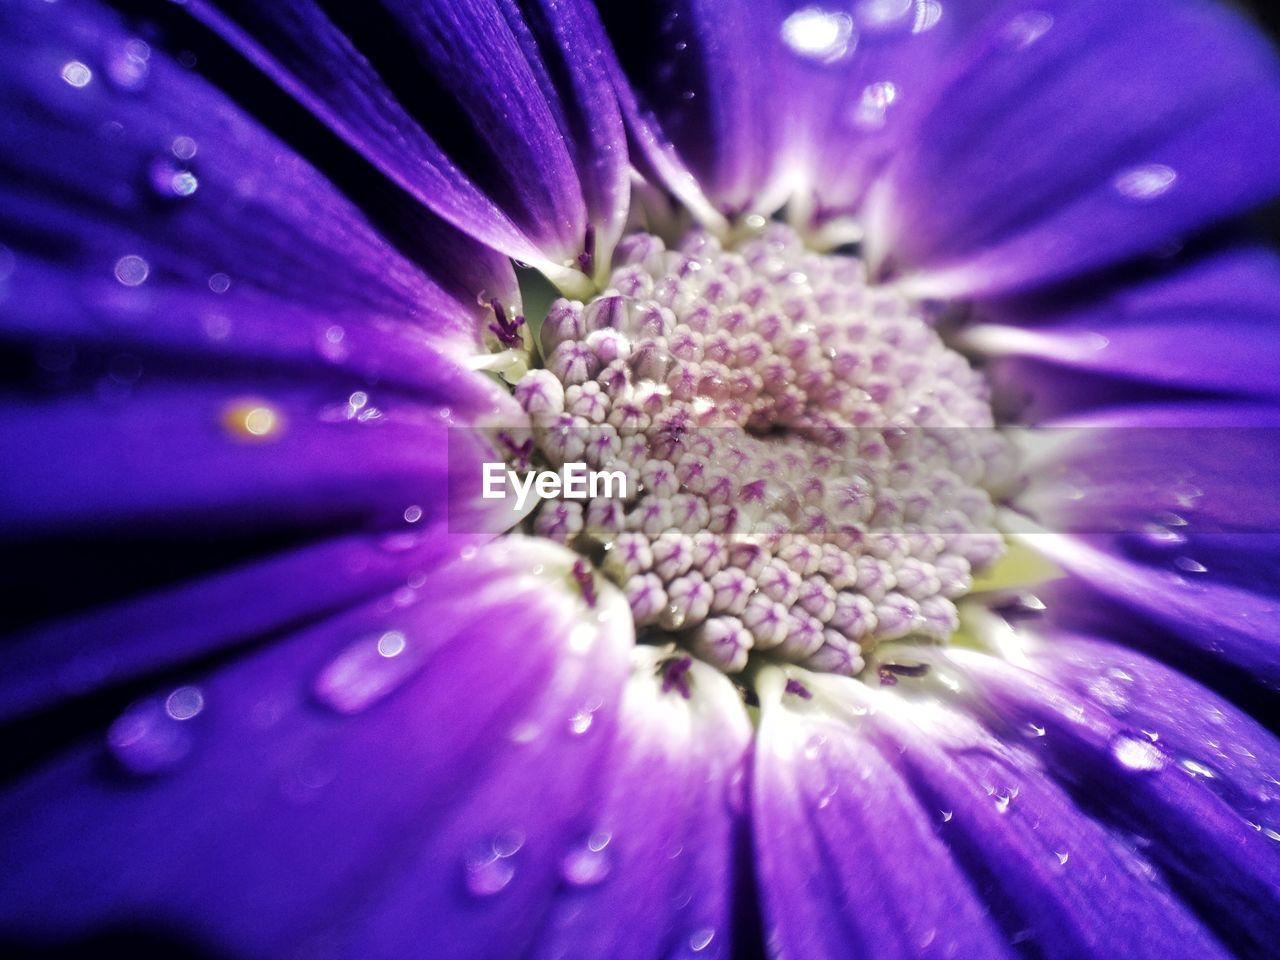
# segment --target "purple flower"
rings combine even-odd
[[[0,797],[0,940],[10,949],[259,957],[1266,958],[1280,941],[1280,745],[1271,732],[1280,674],[1279,260],[1243,235],[1239,218],[1280,190],[1280,65],[1236,15],[1198,0],[860,0],[826,4],[684,0],[635,5],[539,0],[125,4],[13,0],[0,7],[0,352],[6,374],[0,495],[8,584],[0,705],[10,756]],[[573,494],[570,464],[616,491]]]

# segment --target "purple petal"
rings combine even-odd
[[[692,661],[688,679],[690,698],[662,688],[661,665],[665,654],[657,647],[640,647],[633,653],[633,673],[622,702],[616,740],[601,785],[602,803],[560,865],[567,895],[559,900],[533,955],[539,958],[568,957],[582,958],[729,957],[739,821],[743,816],[744,760],[752,733],[739,695],[722,674],[704,664]]]
[[[781,3],[709,2],[705,0],[668,0],[651,8],[622,4],[602,5],[602,15],[635,99],[631,119],[638,128],[641,150],[671,191],[684,199],[691,187],[680,180],[691,175],[711,203],[722,213],[772,212],[789,194],[792,111],[787,110],[786,51],[780,33],[785,14]]]
[[[888,168],[868,216],[871,253],[894,272],[914,274],[914,288],[935,296],[990,294],[1076,274],[1167,245],[1186,233],[1249,208],[1280,190],[1280,167],[1260,161],[1280,149],[1280,70],[1270,49],[1245,22],[1214,4],[1145,1],[1120,5],[1098,0],[1082,3],[1063,0],[1019,12],[985,32],[983,42],[937,96],[935,106]]]
[[[389,596],[388,605],[413,601],[429,572],[481,538],[447,534],[443,529],[420,530],[416,525],[401,532],[341,537],[286,551],[77,614],[60,609],[56,620],[5,636],[6,666],[0,678],[0,720],[55,706],[60,701],[162,673],[238,645],[258,642],[319,618],[328,618],[379,596]],[[115,542],[105,552],[117,563],[128,556],[124,547]],[[188,545],[165,548],[171,554],[198,548]],[[60,577],[57,570],[48,570],[45,581]]]
[[[1271,626],[1280,607],[1275,575],[1280,566],[1280,517],[1274,495],[1278,460],[1276,411],[1262,405],[1185,403],[1102,411],[1061,422],[1070,429],[1040,431],[1030,437],[1046,450],[1028,467],[1029,485],[1015,497],[1016,506],[1039,524],[1027,542],[1074,576],[1047,589],[1058,598],[1063,618],[1075,623],[1097,623],[1098,599],[1105,599],[1109,617],[1115,609],[1146,624],[1148,629],[1127,631],[1126,638],[1194,669],[1218,669],[1225,660],[1251,682],[1273,687],[1280,682],[1280,650]]]
[[[12,506],[3,517],[6,533],[112,530],[138,524],[182,530],[185,537],[199,531],[342,525],[386,527],[402,522],[403,511],[416,504],[429,516],[443,517],[450,508],[449,494],[463,497],[462,483],[450,484],[449,476],[473,477],[482,458],[495,459],[473,435],[474,462],[450,462],[446,440],[452,420],[447,410],[427,407],[391,392],[352,390],[350,384],[301,383],[280,377],[210,379],[179,382],[162,370],[120,383],[108,370],[97,371],[79,392],[9,403],[7,428],[0,432],[5,469],[0,477],[0,499]],[[486,394],[480,378],[464,373],[457,378],[477,386],[471,397],[457,396],[460,411]]]
[[[440,272],[431,281],[396,251],[332,185],[200,78],[133,34],[115,14],[96,8],[25,4],[6,8],[0,61],[5,93],[0,110],[10,166],[0,187],[0,217],[9,247],[0,295],[6,297],[7,330],[151,344],[160,348],[351,366],[363,372],[408,377],[412,364],[371,356],[398,349],[421,354],[421,343],[474,354],[488,317],[476,294],[519,302],[513,274],[506,260],[473,244],[444,224],[425,225],[413,242]],[[61,74],[76,72],[77,87]]]
[[[796,71],[790,108],[804,113],[805,187],[813,196],[796,198],[812,206],[815,227],[831,217],[854,213],[887,160],[910,143],[922,118],[934,107],[939,91],[972,55],[971,48],[981,40],[981,28],[1008,18],[1010,3],[940,3],[935,1],[847,4],[849,12],[812,7],[800,8],[783,29],[793,40],[789,65]],[[839,53],[839,33],[849,30],[846,52]]]
[[[1136,389],[1164,388],[1274,398],[1280,389],[1280,340],[1277,336],[1276,305],[1280,300],[1280,259],[1272,250],[1239,248],[1215,253],[1149,280],[1119,287],[1103,297],[1064,305],[1036,299],[984,306],[982,323],[962,333],[964,345],[999,360],[999,380],[1033,393],[1037,409],[1065,412],[1076,402],[1097,404],[1105,394],[1106,378],[1134,384]],[[1078,375],[1072,389],[1055,396],[1049,375],[1059,370]]]
[[[1276,842],[1227,803],[1201,779],[1178,764],[1165,747],[1139,729],[1115,720],[1091,701],[1027,671],[1014,668],[996,658],[958,649],[949,656],[962,670],[976,703],[989,705],[988,720],[1006,737],[1033,728],[1044,733],[1028,741],[1049,771],[1068,788],[1075,800],[1113,829],[1122,831],[1225,943],[1243,957],[1268,957],[1279,931],[1280,863]]]
[[[916,801],[893,759],[867,736],[862,723],[866,709],[858,681],[797,674],[812,699],[784,692],[784,678],[776,671],[761,686],[761,711],[753,786],[753,823],[768,941],[774,954],[811,958],[845,958],[1002,957],[1014,955],[933,826],[939,814]]]
[[[431,576],[412,605],[383,610],[376,606],[339,617],[133,705],[107,730],[105,742],[87,743],[8,790],[0,801],[7,825],[0,843],[10,870],[0,923],[11,936],[72,937],[121,920],[178,931],[232,953],[260,956],[322,947],[355,957],[402,957],[408,952],[495,957],[523,950],[560,894],[560,866],[598,802],[596,778],[611,743],[632,638],[624,599],[605,587],[590,609],[570,579],[568,553],[526,541],[510,540]]]
[[[1114,644],[1055,632],[1037,647],[1030,664],[1036,671],[1085,696],[1120,721],[1151,734],[1184,771],[1201,782],[1252,823],[1274,825],[1280,818],[1280,787],[1275,783],[1274,771],[1280,768],[1280,742],[1254,719],[1192,679],[1144,655]]]
[[[1017,742],[1002,742],[965,714],[930,704],[901,700],[890,695],[872,722],[890,754],[900,756],[913,790],[927,809],[935,812],[938,832],[1013,942],[1036,956],[1065,959],[1088,956],[1121,956],[1133,958],[1226,957],[1226,953],[1132,849],[1083,812],[1075,801],[1045,775],[1037,760]]]
[[[355,15],[300,0],[284,4],[198,3],[195,13],[232,43],[392,180],[449,222],[505,254],[556,272],[583,253],[590,224],[606,254],[619,233],[627,202],[626,158],[620,118],[609,79],[601,64],[593,16],[579,4],[529,3],[527,24],[516,4],[459,3],[448,6],[394,3]]]

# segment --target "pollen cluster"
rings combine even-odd
[[[864,669],[864,652],[879,642],[913,636],[945,640],[958,625],[954,600],[970,588],[973,573],[999,557],[1003,540],[994,532],[992,495],[1012,469],[1009,449],[993,426],[986,381],[940,339],[921,306],[867,282],[865,267],[856,257],[809,252],[791,229],[775,224],[731,251],[709,234],[693,232],[674,250],[647,233],[627,237],[617,249],[608,288],[589,302],[558,300],[539,331],[544,364],[519,380],[514,395],[533,421],[531,436],[509,444],[514,460],[557,467],[576,462],[626,474],[628,498],[544,499],[526,521],[534,533],[577,549],[626,593],[641,638],[672,639],[729,673],[741,671],[756,654],[850,676]]]

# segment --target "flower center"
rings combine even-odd
[[[992,563],[1003,551],[990,494],[1010,468],[1009,448],[994,429],[986,380],[940,339],[921,305],[867,283],[864,265],[854,257],[809,252],[790,228],[775,224],[734,250],[701,231],[688,235],[677,251],[647,233],[629,236],[618,246],[608,290],[588,302],[557,300],[539,331],[545,366],[520,378],[514,395],[533,420],[532,440],[511,447],[518,467],[541,461],[555,470],[576,463],[625,476],[626,496],[543,499],[525,522],[535,534],[561,542],[584,555],[577,575],[589,589],[594,567],[626,592],[641,640],[673,641],[728,673],[741,672],[755,656],[801,664],[811,669],[856,675],[874,645],[910,636],[945,641],[958,626],[955,599],[970,589],[973,572]]]

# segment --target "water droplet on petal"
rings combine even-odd
[[[150,273],[150,266],[144,258],[136,255],[126,255],[117,260],[114,269],[114,273],[117,279],[121,284],[132,287],[138,286],[146,281]]]
[[[888,108],[897,98],[897,86],[890,81],[880,81],[865,87],[853,113],[853,124],[867,130],[881,129],[885,124]]]
[[[856,45],[856,36],[851,18],[847,13],[823,10],[817,7],[806,7],[791,14],[784,21],[781,28],[781,37],[790,49],[803,58],[825,63],[833,63],[849,55]]]
[[[1118,174],[1113,181],[1114,188],[1122,195],[1131,199],[1143,202],[1153,200],[1167,193],[1173,186],[1177,177],[1176,171],[1164,164],[1148,164],[1127,169]]]
[[[193,174],[168,157],[160,157],[151,163],[149,171],[149,179],[155,192],[162,197],[188,197],[195,193],[198,187],[198,180]]]
[[[1216,773],[1210,768],[1189,758],[1179,761],[1179,766],[1184,770],[1194,776],[1210,779],[1216,779]]]
[[[1020,13],[1011,19],[1005,27],[1002,36],[1009,44],[1017,49],[1025,49],[1041,39],[1054,26],[1054,17],[1046,12],[1033,10]]]
[[[421,520],[423,513],[422,508],[418,505],[411,505],[404,510],[403,517],[406,523],[416,523]]]
[[[523,845],[524,837],[519,832],[511,831],[495,837],[489,841],[476,845],[464,858],[464,883],[470,893],[478,897],[486,897],[494,895],[506,888],[514,877],[516,869],[515,856]]]
[[[315,695],[324,704],[341,713],[352,714],[365,710],[388,695],[419,669],[425,658],[421,648],[400,631],[391,630],[364,636],[352,643],[324,668],[314,684]]]
[[[173,155],[180,160],[186,161],[191,159],[196,155],[198,147],[197,142],[189,136],[181,135],[174,138],[170,146],[170,150]]]
[[[902,19],[913,10],[914,0],[862,0],[855,6],[854,11],[859,23],[867,28],[874,29],[887,27]]]
[[[61,70],[61,76],[64,81],[73,87],[82,88],[88,85],[92,79],[92,71],[83,63],[77,60],[73,60],[66,63]]]
[[[1146,739],[1125,734],[1116,737],[1111,744],[1112,754],[1121,765],[1131,770],[1143,772],[1157,771],[1164,767],[1166,760],[1164,753],[1153,743]]]
[[[165,707],[167,714],[175,720],[183,721],[188,720],[196,716],[203,710],[205,703],[202,691],[196,686],[184,686],[173,691],[166,700]]]
[[[711,927],[703,927],[696,930],[690,937],[688,942],[691,950],[695,952],[701,952],[709,947],[713,940],[715,935],[715,930]]]
[[[282,426],[282,419],[275,409],[266,404],[249,400],[234,401],[227,407],[223,415],[223,424],[232,436],[241,440],[266,440],[278,434]]]
[[[317,350],[324,359],[337,363],[345,360],[349,354],[350,350],[346,341],[346,332],[342,326],[334,324],[323,329],[317,338],[316,342]]]
[[[608,848],[612,836],[604,831],[592,834],[580,843],[576,845],[566,854],[561,863],[561,872],[565,881],[573,886],[584,887],[597,885],[606,879],[612,867],[612,851]]]
[[[220,294],[226,293],[230,288],[232,280],[226,273],[216,273],[211,275],[208,281],[208,285],[210,290],[215,293]]]
[[[116,86],[124,90],[133,91],[140,90],[145,84],[149,71],[149,61],[151,54],[150,46],[141,39],[133,38],[120,45],[107,62],[107,75]]]
[[[912,33],[919,34],[931,30],[941,20],[943,12],[942,4],[936,0],[923,0],[917,4],[915,17],[912,27]]]
[[[140,775],[152,775],[170,770],[189,754],[193,742],[189,729],[169,712],[164,704],[153,699],[133,705],[113,723],[107,733],[107,744],[116,761],[128,771]]]

